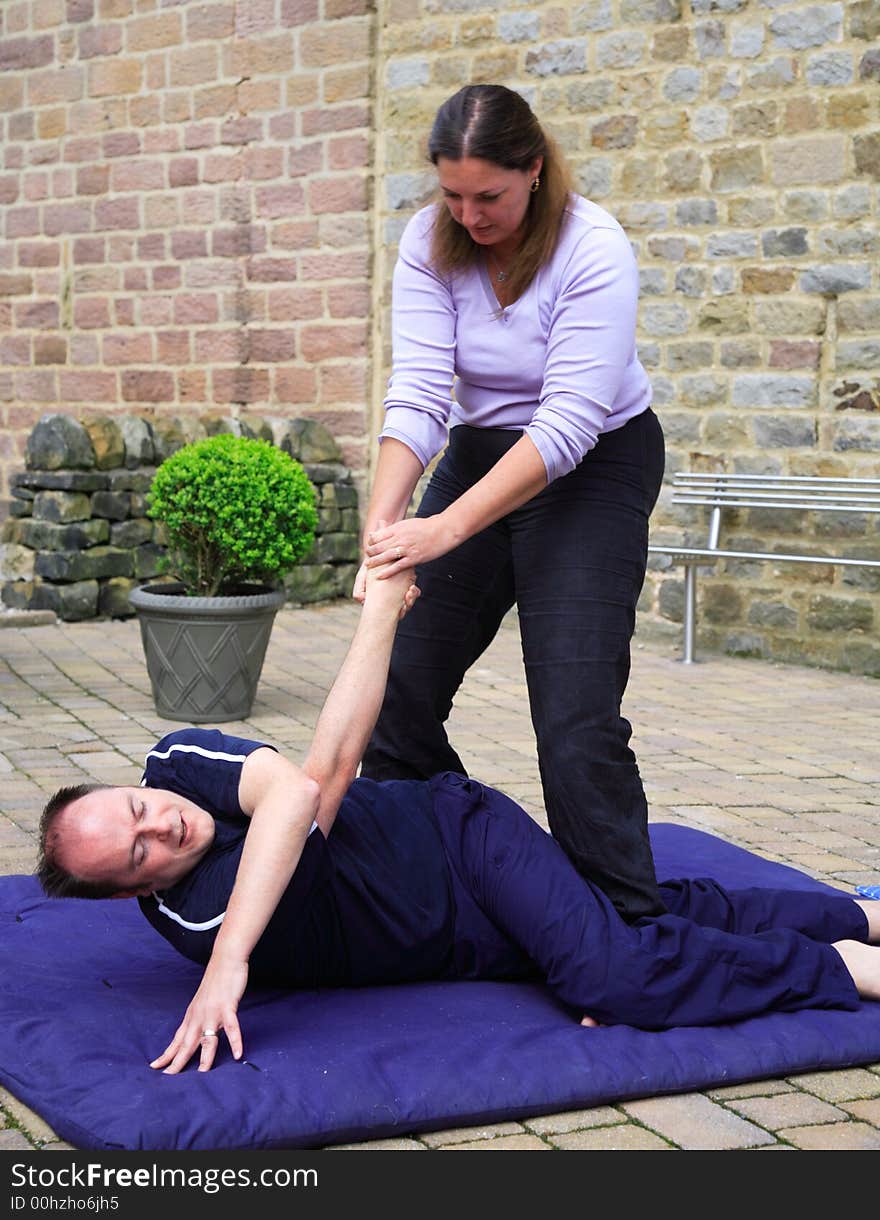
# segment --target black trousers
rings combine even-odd
[[[663,912],[647,831],[647,806],[636,760],[629,744],[632,728],[619,710],[630,672],[630,645],[647,559],[648,519],[659,492],[664,463],[663,435],[657,417],[649,410],[601,438],[576,469],[551,483],[537,496],[446,555],[417,569],[421,597],[397,629],[385,699],[362,765],[362,774],[372,779],[427,778],[444,771],[466,772],[449,741],[444,726],[465,673],[492,641],[507,610],[517,604],[531,712],[549,827],[579,872],[603,890],[627,920]],[[521,432],[456,426],[416,515],[438,514],[478,481],[521,436]]]

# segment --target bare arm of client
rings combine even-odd
[[[366,598],[352,642],[317,721],[313,742],[301,768],[269,748],[255,750],[244,762],[238,791],[241,808],[251,819],[232,895],[203,978],[170,1045],[150,1066],[174,1075],[182,1070],[201,1045],[199,1070],[210,1070],[219,1044],[217,1036],[204,1037],[205,1031],[224,1031],[235,1059],[242,1058],[243,1045],[237,1010],[248,980],[248,960],[294,873],[313,821],[324,835],[328,835],[343,797],[355,776],[383,699],[392,644],[398,618],[414,601],[419,591],[410,585],[411,571],[381,581],[372,571],[367,580]]]

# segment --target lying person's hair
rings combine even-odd
[[[60,836],[57,825],[58,818],[70,805],[92,792],[108,789],[110,785],[95,783],[83,783],[77,785],[62,787],[49,799],[42,813],[39,827],[38,856],[36,874],[44,891],[48,896],[64,898],[69,897],[100,899],[112,897],[119,887],[106,882],[95,883],[77,877],[58,863],[57,858]]]

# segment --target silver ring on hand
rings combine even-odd
[[[396,557],[399,561],[403,556],[403,550],[399,545],[396,549]]]
[[[217,1031],[212,1029],[206,1029],[202,1031],[202,1037],[204,1038],[217,1037],[218,1035]]]

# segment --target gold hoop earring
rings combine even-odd
[[[539,190],[540,184],[540,177],[536,177],[530,184],[530,192],[535,193]]]

